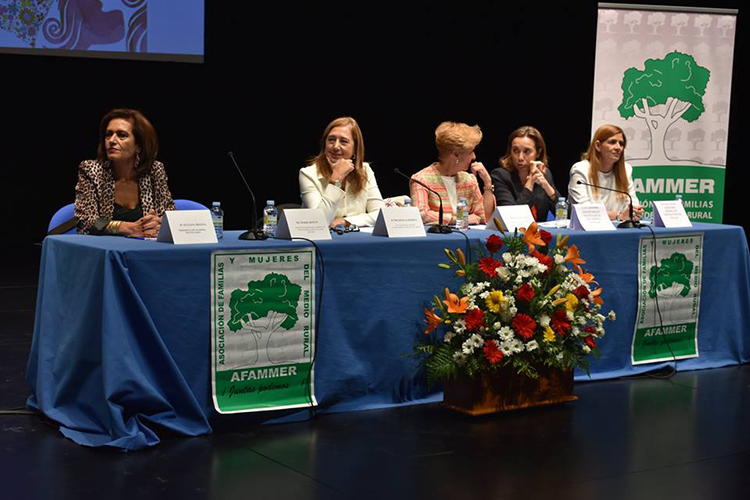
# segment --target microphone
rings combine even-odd
[[[244,183],[251,196],[253,205],[251,229],[243,233],[239,237],[240,240],[264,240],[269,237],[264,233],[262,229],[257,228],[256,205],[255,197],[253,192],[246,180],[238,164],[235,159],[233,152],[229,151],[227,153],[232,161]]]
[[[585,182],[579,179],[577,182],[578,185],[584,185],[613,192],[627,195],[630,201],[629,206],[629,216],[630,220],[623,221],[616,227],[621,228],[638,228],[642,227],[640,222],[634,220],[633,209],[633,205],[632,196],[626,191],[622,191],[615,189],[605,187],[601,186],[596,186],[592,184]]]
[[[448,226],[443,225],[443,203],[439,193],[422,182],[418,180],[408,176],[402,172],[396,167],[393,172],[405,178],[410,182],[414,182],[420,185],[437,196],[440,204],[439,207],[439,216],[438,225],[430,227],[427,231],[429,233],[436,233],[447,234],[452,233],[452,229]]]

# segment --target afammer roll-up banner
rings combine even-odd
[[[709,9],[599,3],[598,15],[592,133],[601,125],[612,124],[622,128],[627,138],[626,161],[633,166],[634,185],[640,201],[646,208],[646,217],[651,217],[653,201],[674,199],[681,194],[688,215],[692,221],[721,223],[722,219],[735,30],[737,10]]]

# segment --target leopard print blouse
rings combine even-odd
[[[79,234],[88,234],[95,222],[99,219],[111,220],[114,207],[115,183],[112,169],[108,161],[102,163],[97,160],[84,160],[78,167],[78,180],[76,185],[75,216],[79,218],[78,230]],[[139,187],[139,196],[144,215],[154,208],[158,216],[162,216],[166,210],[175,210],[175,205],[168,187],[166,171],[162,162],[154,161],[150,173],[143,175],[138,179]]]

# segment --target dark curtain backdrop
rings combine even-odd
[[[248,196],[225,152],[233,150],[258,198],[258,211],[270,197],[278,203],[299,201],[297,178],[299,168],[317,151],[324,126],[338,115],[356,116],[365,136],[366,158],[374,168],[384,196],[408,193],[406,182],[392,173],[393,166],[412,173],[436,159],[433,130],[444,119],[480,124],[485,136],[476,157],[492,169],[505,149],[508,134],[523,123],[537,126],[545,136],[557,185],[565,192],[569,169],[589,142],[597,11],[596,1],[568,2],[549,7],[539,3],[462,2],[360,3],[309,2],[300,7],[283,3],[207,1],[206,15],[206,55],[204,64],[149,62],[37,56],[0,55],[4,98],[2,146],[2,191],[7,213],[6,248],[30,251],[43,238],[50,216],[58,207],[73,201],[77,163],[95,155],[100,117],[114,106],[139,108],[152,120],[160,136],[160,159],[166,164],[173,196],[203,202],[222,201],[227,229],[241,229],[249,224],[251,208]],[[742,180],[740,111],[745,100],[743,35],[740,16],[736,42],[724,221],[742,225],[741,201],[746,188]],[[711,7],[739,8],[739,1],[719,1]],[[693,1],[677,1],[673,4],[701,5]]]

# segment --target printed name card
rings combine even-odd
[[[654,213],[654,225],[658,227],[672,228],[689,227],[693,226],[687,215],[681,200],[670,200],[668,201],[653,201]]]
[[[162,223],[156,241],[173,243],[177,245],[182,244],[195,244],[218,243],[212,219],[209,210],[178,210],[173,211],[166,211],[162,218]]]
[[[595,231],[611,231],[616,230],[607,213],[606,207],[601,203],[587,203],[583,204],[572,204],[572,211],[571,220],[569,228],[574,230]]]
[[[423,223],[418,208],[414,207],[385,207],[380,209],[373,231],[373,235],[392,237],[425,237],[426,235]]]
[[[512,232],[519,228],[528,228],[535,220],[529,206],[525,205],[500,206],[496,207],[486,226],[485,230],[496,230]],[[502,227],[498,228],[496,225],[495,219],[499,220]]]
[[[328,222],[322,209],[287,209],[282,211],[274,237],[283,239],[302,238],[312,240],[330,240],[331,236]]]

